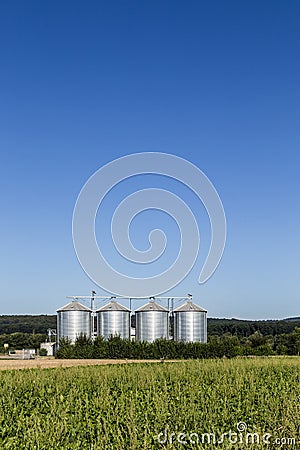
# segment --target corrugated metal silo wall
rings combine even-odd
[[[189,342],[198,342],[207,343],[207,323],[206,312],[194,311],[183,311],[179,312],[174,312],[174,340],[178,341]]]
[[[157,339],[163,338],[168,339],[169,337],[169,313],[164,311],[143,311],[139,312],[136,312],[136,340],[141,341],[145,341],[152,342]]]
[[[91,313],[88,311],[62,311],[57,313],[57,324],[58,342],[62,337],[66,337],[70,339],[74,343],[77,337],[83,334],[90,338],[91,336]]]
[[[97,314],[97,332],[98,336],[103,336],[106,340],[112,335],[119,335],[123,339],[130,339],[130,311],[99,311]]]

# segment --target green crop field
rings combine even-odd
[[[0,372],[0,421],[0,449],[26,449],[30,450],[73,449],[118,449],[122,450],[141,449],[191,448],[208,449],[251,449],[300,448],[300,358],[275,357],[223,360],[202,360],[149,364],[145,363],[120,365],[7,371]]]

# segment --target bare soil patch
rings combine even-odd
[[[0,359],[0,370],[21,369],[46,368],[61,368],[79,366],[89,366],[100,365],[117,364],[140,363],[144,362],[151,363],[160,363],[160,360],[125,360],[105,359],[101,360],[93,359],[54,359],[41,358],[33,360],[12,360]]]

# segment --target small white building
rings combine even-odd
[[[131,327],[130,330],[130,337],[131,341],[135,341],[136,337],[136,332],[135,328]]]
[[[47,356],[54,356],[55,352],[55,347],[56,343],[54,342],[45,342],[40,344],[40,349],[45,349],[47,352]]]
[[[36,350],[34,349],[24,349],[20,350],[10,350],[9,352],[9,356],[13,359],[24,359],[22,360],[29,359],[34,359],[36,354]]]

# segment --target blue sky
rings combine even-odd
[[[152,151],[172,153],[192,161],[210,178],[221,196],[227,217],[228,231],[227,245],[221,264],[211,279],[204,285],[198,285],[197,280],[209,241],[209,229],[193,197],[173,186],[199,215],[203,236],[203,245],[195,266],[186,280],[172,290],[171,295],[194,294],[194,299],[214,317],[277,318],[299,315],[299,203],[300,57],[299,2],[220,1],[204,2],[153,1],[149,2],[92,2],[64,1],[40,2],[31,0],[0,3],[0,110],[1,192],[0,253],[1,287],[0,314],[51,313],[66,302],[65,295],[87,294],[94,288],[100,296],[103,292],[91,282],[79,265],[72,244],[71,224],[74,205],[81,188],[88,178],[105,163],[129,153]],[[132,239],[140,246],[148,240],[142,229],[155,221],[153,217],[140,216]],[[114,193],[122,196],[133,189],[125,186]],[[133,187],[141,188],[146,182],[136,179]],[[170,223],[171,242],[178,237]],[[100,241],[103,230],[97,229]]]

